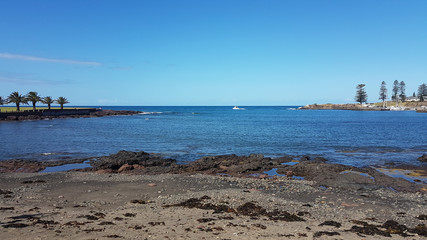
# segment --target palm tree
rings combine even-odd
[[[17,92],[13,92],[8,96],[7,101],[9,103],[15,103],[16,105],[17,111],[20,111],[20,104],[28,104],[28,101],[25,96],[21,95]]]
[[[56,101],[59,105],[60,103],[61,109],[61,110],[63,109],[63,105],[69,103],[69,101],[64,97],[59,97]]]
[[[48,105],[48,109],[50,110],[51,108],[51,104],[54,103],[54,99],[53,101],[52,97],[48,96],[46,97],[45,97],[40,101],[43,103]]]
[[[41,97],[39,96],[37,92],[34,92],[33,91],[29,92],[26,96],[27,100],[31,102],[32,102],[34,112],[36,109],[36,103],[41,101]]]

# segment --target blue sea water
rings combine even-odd
[[[427,114],[410,111],[392,112],[364,111],[314,110],[295,110],[296,107],[243,107],[247,110],[233,110],[231,106],[219,107],[153,107],[103,107],[104,109],[123,110],[138,110],[146,113],[130,116],[116,116],[97,118],[58,119],[30,121],[0,122],[0,160],[15,159],[35,159],[39,160],[76,158],[107,155],[123,150],[152,152],[176,159],[181,162],[193,161],[203,156],[227,154],[248,155],[252,153],[259,153],[273,158],[286,155],[299,156],[303,155],[322,156],[333,162],[357,166],[377,165],[379,166],[391,163],[422,165],[416,159],[427,151]]]

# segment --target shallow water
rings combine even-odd
[[[427,114],[412,112],[373,112],[326,110],[291,110],[296,107],[258,107],[242,106],[247,110],[232,110],[232,106],[226,107],[103,107],[107,109],[140,110],[148,113],[131,116],[117,116],[97,118],[60,119],[36,121],[0,122],[0,160],[19,158],[26,159],[62,159],[108,155],[122,150],[156,152],[183,162],[194,161],[202,156],[228,154],[247,155],[251,153],[259,153],[272,157],[287,155],[301,155],[322,156],[333,162],[359,166],[399,163],[422,165],[416,158],[427,152]]]

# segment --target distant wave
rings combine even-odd
[[[46,156],[51,155],[55,155],[56,153],[47,152],[46,153],[42,153],[40,154]]]
[[[138,114],[145,115],[150,115],[161,114],[164,112],[143,112]]]

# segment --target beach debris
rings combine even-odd
[[[100,229],[90,228],[91,229],[87,229],[81,230],[87,233],[92,232],[100,232],[104,231],[104,229]]]
[[[163,222],[148,222],[149,225],[153,226],[157,226],[161,225],[165,226],[165,222],[161,221]]]
[[[352,222],[356,224],[362,226],[353,226],[349,231],[362,234],[369,235],[379,235],[389,237],[391,237],[391,234],[397,234],[403,237],[412,236],[407,233],[416,233],[421,236],[427,236],[427,228],[425,224],[420,224],[413,228],[409,228],[403,224],[399,224],[397,221],[391,220],[387,220],[384,224],[380,225],[374,225],[363,221],[353,220]]]
[[[0,195],[3,195],[12,194],[13,192],[6,190],[4,190],[0,189]]]
[[[427,226],[424,224],[420,224],[415,227],[416,228],[409,229],[409,232],[414,233],[415,233],[421,236],[426,236],[427,238]]]
[[[23,181],[22,184],[26,184],[37,183],[46,183],[46,181],[44,180],[26,180],[28,181]]]
[[[89,222],[82,222],[74,221],[70,221],[68,222],[63,225],[68,226],[78,227],[84,225],[88,223],[91,223]]]
[[[0,211],[11,210],[15,210],[15,208],[13,207],[0,207]]]
[[[95,216],[91,215],[79,215],[81,216],[77,216],[77,218],[86,218],[88,220],[99,220],[99,218]]]
[[[339,223],[335,221],[326,221],[318,225],[321,226],[333,226],[337,228],[340,228],[342,226],[341,223]]]
[[[4,228],[24,228],[30,226],[30,225],[22,223],[9,223],[1,226]]]
[[[117,235],[113,234],[115,235],[107,235],[103,237],[110,238],[124,238],[121,236]]]
[[[325,235],[328,236],[333,236],[340,235],[340,233],[336,232],[322,231],[318,231],[320,232],[315,232],[313,235],[314,238],[317,238]]]
[[[404,236],[408,235],[405,232],[409,229],[404,225],[400,224],[397,222],[393,220],[388,220],[381,226],[386,229],[386,231],[390,233],[391,234],[398,234]]]
[[[267,227],[266,226],[259,223],[254,223],[256,224],[252,224],[252,226],[262,229],[267,229]]]
[[[102,222],[101,222],[97,225],[115,225],[113,222],[109,221],[104,221]]]
[[[127,213],[123,214],[125,217],[135,217],[136,215],[136,213]]]
[[[183,202],[177,204],[169,205],[165,205],[162,207],[179,207],[196,208],[208,210],[214,210],[213,214],[214,213],[234,213],[237,215],[243,215],[252,217],[256,217],[263,216],[267,217],[271,220],[278,220],[291,222],[292,221],[305,221],[304,219],[294,214],[292,214],[286,211],[280,211],[276,209],[272,211],[267,211],[266,209],[251,202],[248,202],[240,206],[235,209],[224,204],[218,205],[203,202],[210,197],[205,196],[200,198],[191,198]]]
[[[135,200],[131,200],[130,203],[137,204],[147,204],[148,202],[148,201],[137,199],[133,199]]]
[[[201,218],[196,220],[199,222],[202,223],[210,222],[215,220],[217,219],[211,218]]]
[[[427,215],[421,215],[417,216],[417,219],[422,220],[427,220]]]

